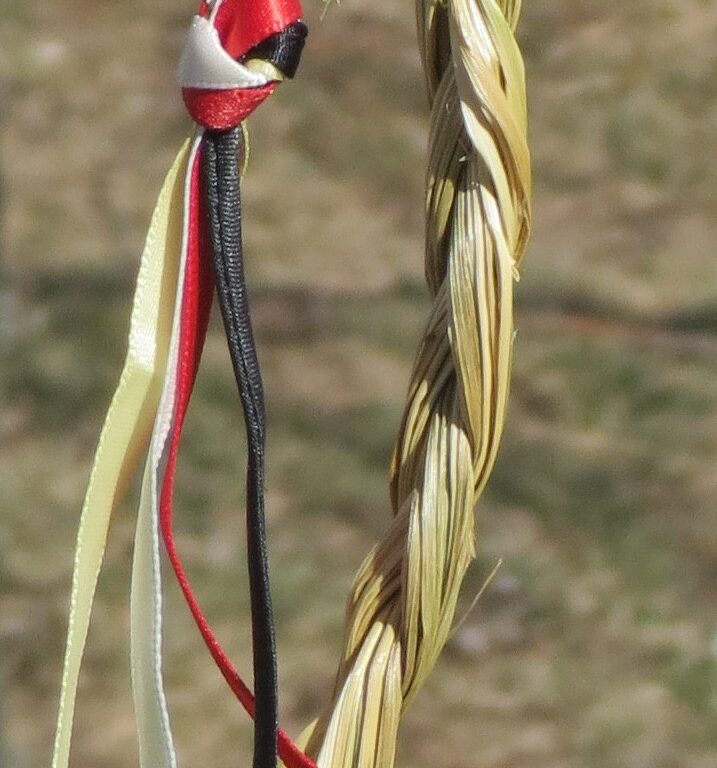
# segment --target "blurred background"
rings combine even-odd
[[[527,63],[536,222],[517,293],[517,339],[510,413],[499,462],[477,511],[478,557],[466,580],[460,616],[500,557],[505,564],[455,636],[402,725],[398,765],[419,768],[711,768],[717,764],[717,278],[717,150],[716,5],[706,0],[574,1],[526,0],[519,35]],[[244,187],[248,270],[270,414],[268,500],[274,595],[280,645],[282,723],[295,735],[327,701],[339,652],[345,597],[357,565],[388,524],[387,467],[414,352],[429,308],[422,275],[422,185],[428,115],[416,47],[412,4],[386,0],[346,0],[319,22],[321,3],[307,0],[310,36],[299,76],[251,120],[251,163]],[[0,399],[0,766],[19,768],[49,764],[60,677],[76,525],[99,429],[123,360],[131,296],[144,234],[163,175],[189,125],[173,75],[195,0],[3,2],[0,35]],[[250,669],[244,554],[242,419],[221,331],[215,316],[180,458],[178,500],[180,546],[207,611],[242,670]],[[137,765],[128,670],[128,591],[137,485],[113,522],[82,678],[73,753],[75,767],[123,768]],[[181,765],[248,766],[251,726],[212,667],[169,578],[166,672]]]

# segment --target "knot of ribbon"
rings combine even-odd
[[[178,76],[184,102],[193,120],[202,127],[212,130],[226,130],[236,127],[274,91],[277,83],[294,75],[298,66],[307,30],[301,19],[301,7],[298,0],[271,0],[259,4],[251,0],[203,0],[198,13],[193,19],[179,65]]]
[[[278,725],[277,667],[264,512],[265,412],[260,369],[253,336],[244,270],[240,184],[244,134],[240,124],[282,81],[295,75],[307,33],[299,0],[204,0],[193,19],[177,75],[188,111],[201,130],[183,145],[160,193],[140,263],[125,364],[99,439],[79,526],[52,768],[67,768],[78,683],[97,580],[103,560],[110,519],[143,452],[147,450],[137,521],[130,602],[132,676],[141,768],[176,768],[177,761],[163,681],[160,535],[181,590],[207,648],[233,693],[254,721],[253,768],[276,768],[279,756],[286,768],[316,768],[315,764]],[[202,352],[215,287],[247,430],[246,514],[248,575],[252,626],[253,693],[225,652],[195,596],[173,535],[173,497],[177,457],[184,423]]]

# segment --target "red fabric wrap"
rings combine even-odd
[[[250,716],[254,715],[254,697],[227,656],[207,620],[192,589],[174,540],[173,525],[173,497],[177,458],[183,425],[194,385],[206,334],[213,295],[213,271],[209,240],[206,230],[206,217],[201,190],[201,148],[190,171],[191,175],[187,252],[180,326],[180,343],[177,372],[176,415],[170,438],[169,454],[160,495],[160,523],[163,540],[173,569],[196,624],[209,651],[229,686]],[[316,768],[315,763],[298,748],[281,728],[278,735],[278,752],[287,768]]]
[[[233,59],[238,60],[252,48],[266,38],[277,33],[301,18],[302,10],[299,0],[217,0],[222,3],[218,8],[214,23],[223,47]],[[219,89],[183,88],[182,93],[186,107],[196,123],[208,129],[221,130],[229,129],[239,124],[272,93],[275,87],[273,83],[259,88],[243,89]],[[205,18],[209,18],[213,9],[203,0],[198,13]]]
[[[216,130],[224,130],[234,128],[250,114],[270,95],[275,91],[276,83],[271,83],[265,86],[257,88],[233,89],[216,90],[195,88],[182,88],[182,94],[184,102],[188,111],[196,123],[206,128]]]
[[[239,58],[264,39],[279,32],[287,26],[299,20],[302,16],[302,10],[299,0],[224,0],[218,9],[215,25],[225,50],[235,59]]]

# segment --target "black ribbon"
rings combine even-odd
[[[266,419],[262,381],[251,322],[243,259],[240,182],[241,178],[241,157],[244,148],[242,127],[238,126],[226,131],[205,131],[202,148],[202,169],[217,291],[235,377],[242,405],[247,436],[246,501],[247,551],[252,628],[252,640],[255,704],[253,768],[277,768],[278,703],[276,647],[268,564],[264,500]],[[307,32],[306,25],[297,22],[263,41],[249,52],[245,58],[259,58],[271,62],[289,78],[296,72]]]
[[[243,264],[240,191],[240,170],[238,156],[243,144],[242,129],[238,127],[224,132],[207,132],[203,143],[202,161],[217,291],[235,377],[242,405],[247,434],[246,511],[248,566],[251,609],[255,699],[256,700],[253,768],[275,768],[277,761],[277,723],[278,719],[276,647],[270,589],[264,509],[265,445],[265,410],[262,380],[253,336]]]
[[[308,30],[304,22],[298,21],[289,25],[279,32],[265,39],[252,49],[242,58],[247,59],[260,59],[270,62],[275,66],[288,78],[293,78],[298,68]]]

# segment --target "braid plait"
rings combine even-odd
[[[514,33],[520,11],[520,0],[417,0],[418,38],[431,112],[426,190],[425,273],[433,304],[414,367],[392,462],[390,485],[394,518],[385,538],[370,551],[356,577],[348,600],[343,654],[330,706],[302,737],[321,768],[391,768],[393,763],[400,714],[425,682],[450,634],[461,583],[474,554],[474,508],[494,466],[504,422],[509,385],[513,331],[513,287],[530,228],[530,160],[527,142],[524,70]]]

